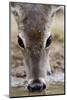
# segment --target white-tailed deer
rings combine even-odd
[[[19,2],[10,2],[11,6],[11,10],[15,17],[17,23],[18,29],[18,43],[22,51],[22,53],[24,60],[24,65],[26,66],[28,79],[28,89],[31,91],[40,91],[46,88],[46,78],[47,72],[51,72],[50,68],[49,59],[49,51],[52,40],[51,32],[50,32],[52,20],[54,15],[56,12],[57,11],[62,7],[60,6],[56,6],[45,4],[27,4]]]

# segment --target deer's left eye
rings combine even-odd
[[[19,36],[18,34],[17,38],[18,36],[18,43],[20,47],[24,48],[24,44],[23,41]]]
[[[52,40],[52,36],[50,35],[46,42],[46,48],[51,44]]]

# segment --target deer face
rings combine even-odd
[[[24,65],[25,65],[27,69],[28,83],[28,89],[33,91],[40,90],[44,90],[42,89],[46,88],[46,76],[48,69],[49,67],[50,69],[49,60],[49,53],[50,45],[52,41],[52,37],[50,33],[50,28],[52,20],[52,19],[54,12],[58,7],[57,5],[57,8],[56,6],[54,11],[52,10],[53,6],[51,5],[32,4],[13,3],[12,4],[13,8],[12,9],[13,12],[17,22],[18,28],[18,43],[22,51],[22,53],[24,60]]]

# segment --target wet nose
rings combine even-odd
[[[32,83],[31,82],[28,86],[28,90],[33,92],[36,91],[41,91],[45,89],[46,87],[46,85],[39,80],[33,80]]]

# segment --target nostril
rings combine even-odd
[[[41,91],[43,89],[43,85],[39,83],[33,83],[28,85],[28,90],[33,92],[36,91]]]
[[[27,87],[29,91],[33,92],[36,91],[41,91],[45,89],[46,89],[46,85],[43,83],[39,81],[40,82],[36,81],[35,82],[33,81],[32,83],[28,84],[28,87]]]
[[[27,86],[28,90],[32,91],[31,90],[30,84]]]
[[[46,89],[46,85],[44,83],[43,85],[43,89]]]

